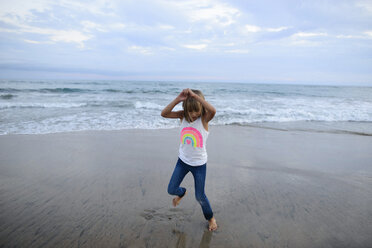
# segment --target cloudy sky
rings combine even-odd
[[[100,0],[96,1],[62,0],[49,1],[43,0],[0,0],[0,79],[111,79],[250,82],[337,84],[357,84],[372,85],[372,0],[311,0],[307,1],[295,0],[263,0],[257,1],[245,0],[235,1],[189,0],[182,1],[154,0],[146,1],[138,0],[128,1]]]

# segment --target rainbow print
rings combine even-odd
[[[190,144],[194,147],[198,147],[202,148],[203,146],[203,141],[201,133],[196,129],[192,127],[186,127],[182,129],[181,134],[181,143],[184,144]]]

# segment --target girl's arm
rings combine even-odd
[[[190,89],[187,89],[188,91],[189,96],[194,98],[200,102],[203,105],[206,110],[205,118],[206,122],[208,122],[213,118],[216,113],[216,109],[209,103],[202,98],[196,94]]]
[[[183,118],[183,110],[172,112],[172,109],[180,102],[186,99],[187,97],[187,90],[183,90],[177,97],[162,110],[161,115],[162,117],[169,118]]]

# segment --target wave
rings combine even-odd
[[[70,88],[44,88],[36,91],[39,92],[56,93],[78,93],[91,92],[93,91],[88,89]]]
[[[134,104],[130,102],[116,101],[101,101],[103,102],[97,101],[92,101],[94,102],[89,102],[84,106],[88,107],[92,107],[97,108],[101,107],[124,108],[134,108]]]
[[[142,92],[134,90],[128,90],[112,89],[105,89],[102,91],[112,93],[125,93],[129,94],[134,93],[142,93]]]
[[[103,91],[115,93],[119,93],[123,91],[115,89],[114,89],[106,89]]]
[[[143,93],[144,94],[167,94],[177,92],[179,91],[172,91],[168,89],[169,90],[153,89],[136,89],[130,90],[112,89],[105,89],[102,91],[106,92],[115,93],[123,93],[130,94],[134,93],[139,94]]]
[[[0,88],[0,92],[8,93],[12,93],[31,92],[50,93],[76,93],[93,92],[93,90],[76,88],[50,88],[32,89],[25,89],[7,88]]]
[[[0,92],[9,93],[21,92],[25,90],[21,89],[23,90],[12,88],[0,88]]]
[[[0,98],[6,100],[11,99],[17,96],[18,95],[10,94],[3,94],[5,95],[0,95]]]
[[[144,94],[167,94],[177,92],[175,91],[170,92],[169,90],[153,89],[132,89],[134,90],[126,89],[127,90],[121,89],[110,88],[104,89],[98,89],[90,90],[92,89],[74,88],[68,88],[64,87],[66,88],[48,88],[30,89],[4,88],[0,88],[0,92],[7,93],[20,93],[24,92],[26,93],[30,92],[43,93],[60,93],[64,94],[73,93],[98,93],[102,92],[115,93],[123,93],[130,94],[134,93],[139,94],[143,93]]]
[[[82,107],[88,105],[85,103],[25,103],[20,102],[16,103],[0,103],[0,109],[4,109],[21,108],[75,108]]]
[[[165,107],[164,106],[151,102],[145,102],[137,101],[134,106],[135,106],[136,109],[148,109],[161,110]]]
[[[47,103],[35,102],[31,103],[21,102],[6,102],[0,103],[0,109],[7,109],[18,108],[22,109],[27,108],[62,108],[66,109],[71,108],[83,108],[87,107],[98,108],[102,107],[103,108],[125,108],[129,109],[131,108],[135,108],[134,104],[130,102],[114,101],[94,101],[90,102],[86,102],[66,103],[56,103],[58,102],[51,103]],[[136,108],[151,108],[151,104],[147,105],[143,105],[139,104]]]

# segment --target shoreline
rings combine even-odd
[[[347,123],[351,125],[360,124],[372,125],[372,122],[365,121],[365,122],[358,121],[358,122],[351,121],[345,122],[337,122],[315,121],[292,121],[290,122],[268,122],[252,123],[242,124],[240,123],[209,125],[210,128],[216,127],[219,128],[232,126],[233,127],[241,127],[263,129],[267,129],[288,132],[286,131],[293,132],[328,133],[333,134],[345,134],[367,136],[372,136],[372,129],[366,132],[360,131],[340,129],[341,128],[329,129],[316,127],[315,124],[317,125],[326,123],[329,125],[336,123]],[[15,135],[38,135],[61,134],[67,134],[79,132],[118,132],[132,130],[162,130],[177,129],[180,127],[164,127],[162,128],[134,128],[112,129],[86,129],[82,130],[60,131],[56,132],[36,133],[14,133],[0,134],[0,136]]]

